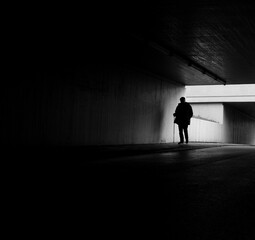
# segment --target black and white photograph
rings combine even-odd
[[[14,36],[2,33],[3,39],[10,38],[10,47],[2,43],[2,48],[8,52],[9,58],[15,61],[2,79],[0,111],[1,167],[3,174],[3,220],[10,238],[93,240],[113,239],[166,240],[255,240],[255,1],[197,0],[124,1],[38,2],[11,6],[3,24]],[[3,57],[4,64],[11,62]],[[15,27],[7,26],[12,21]]]

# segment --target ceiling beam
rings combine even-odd
[[[163,46],[162,44],[158,44],[157,42],[153,41],[147,41],[143,38],[139,36],[133,34],[129,34],[131,35],[138,40],[144,43],[158,51],[165,55],[170,56],[168,57],[173,57],[173,56],[179,59],[190,67],[191,67],[204,74],[205,74],[214,80],[224,85],[226,85],[227,81],[213,72],[194,61],[175,49],[168,47]]]
[[[192,60],[186,56],[174,49],[166,48],[162,46],[155,42],[150,41],[148,42],[149,46],[150,46],[164,54],[169,56],[170,57],[176,56],[174,57],[176,57],[185,63],[189,66],[199,71],[204,74],[205,74],[214,80],[224,85],[226,85],[226,80],[214,73],[208,69],[202,66],[196,62]]]

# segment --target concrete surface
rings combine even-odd
[[[255,147],[242,145],[216,145],[209,147],[202,148],[202,144],[194,144],[179,146],[172,144],[172,151],[159,152],[126,156],[121,156],[93,161],[86,160],[86,151],[77,148],[39,151],[26,151],[29,158],[14,162],[5,171],[6,176],[4,183],[9,182],[7,194],[2,194],[9,204],[4,205],[8,212],[7,222],[14,222],[19,223],[11,227],[10,235],[15,232],[21,235],[31,236],[79,238],[88,239],[189,239],[217,240],[226,239],[237,240],[255,239],[254,217],[255,213]],[[24,156],[25,150],[15,153]]]
[[[159,153],[167,152],[171,152],[187,150],[191,150],[205,148],[224,146],[228,144],[216,143],[194,143],[190,142],[189,144],[182,144],[178,145],[176,141],[175,143],[149,144],[141,144],[119,145],[115,145],[95,146],[77,147],[76,149],[82,150],[86,150],[87,157],[86,161],[105,161],[105,159],[116,158],[130,156]],[[84,162],[85,158],[81,161]]]
[[[88,203],[83,205],[82,212],[88,213],[88,219],[93,219],[88,226],[95,236],[107,236],[115,238],[144,239],[150,238],[155,239],[218,239],[254,239],[255,235],[254,221],[255,211],[255,147],[242,145],[231,145],[227,146],[218,146],[209,148],[191,149],[187,151],[179,151],[129,157],[90,164],[84,164],[80,171],[88,174],[80,179],[81,189],[86,189],[86,194],[79,195],[82,202],[87,199]]]

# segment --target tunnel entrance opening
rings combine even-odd
[[[186,86],[186,100],[192,105],[194,112],[193,123],[190,128],[191,136],[191,140],[195,141],[210,142],[222,142],[226,143],[249,144],[255,145],[254,137],[255,135],[255,84],[244,84],[240,85],[229,85],[225,86],[219,85],[212,85]]]

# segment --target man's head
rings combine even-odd
[[[184,103],[185,101],[185,97],[181,97],[180,100],[181,103]]]

